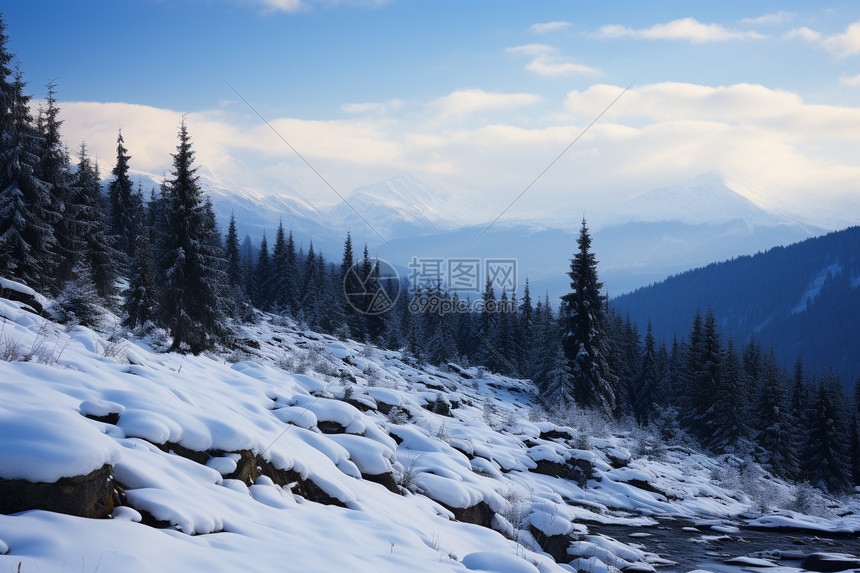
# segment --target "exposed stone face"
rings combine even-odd
[[[585,487],[588,480],[592,478],[593,474],[593,465],[588,460],[582,459],[572,459],[562,464],[546,460],[540,460],[536,462],[537,467],[531,470],[533,472],[565,479],[576,482],[581,487]]]
[[[17,287],[23,286],[11,281],[4,280],[0,282],[0,298],[22,303],[25,310],[30,310],[37,314],[44,316],[44,309],[42,303],[43,299],[32,293],[31,289]]]
[[[491,526],[494,513],[484,500],[474,505],[466,508],[454,508],[441,503],[441,505],[452,512],[456,520],[466,523],[470,523],[484,527],[490,528]]]
[[[53,483],[31,482],[22,479],[6,480],[0,479],[0,513],[9,514],[28,510],[37,509],[90,518],[107,518],[115,507],[113,500],[115,489],[112,478],[112,466],[107,464],[83,476],[65,477]]]
[[[387,472],[380,474],[362,474],[363,479],[382,485],[387,489],[393,493],[400,494],[400,490],[397,485],[396,480],[391,472]]]
[[[545,533],[533,526],[530,526],[530,531],[535,540],[545,552],[551,556],[557,563],[566,563],[570,561],[570,557],[567,552],[571,542],[571,538],[567,535],[557,535],[547,536]]]
[[[860,558],[851,555],[814,553],[805,557],[801,562],[801,567],[809,571],[826,572],[836,572],[856,569],[860,567]]]

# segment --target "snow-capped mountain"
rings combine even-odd
[[[332,221],[361,234],[366,234],[368,224],[387,239],[410,235],[446,231],[477,223],[476,207],[468,197],[461,194],[456,195],[429,178],[413,173],[404,173],[393,178],[358,188],[351,193],[345,202],[341,202],[327,211]]]
[[[553,212],[543,222],[503,217],[478,241],[474,241],[496,214],[464,192],[455,192],[423,175],[407,173],[353,190],[346,202],[317,204],[283,181],[253,171],[232,158],[212,168],[200,167],[201,182],[211,198],[219,221],[224,226],[234,213],[241,238],[248,234],[256,243],[266,230],[270,239],[281,220],[305,249],[310,240],[329,257],[338,258],[347,230],[356,244],[367,243],[372,253],[404,269],[414,257],[449,257],[464,256],[517,258],[520,283],[528,276],[540,293],[547,289],[554,298],[567,289],[565,275],[580,223],[578,216],[563,221]],[[713,172],[673,186],[646,191],[586,215],[594,236],[602,277],[613,295],[623,293],[697,266],[802,240],[823,232],[798,218],[766,209],[746,197],[762,193]]]

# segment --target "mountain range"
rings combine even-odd
[[[338,196],[331,192],[326,205],[315,196],[313,202],[282,181],[253,171],[234,160],[228,169],[220,168],[218,176],[206,167],[199,169],[202,184],[212,200],[219,221],[225,228],[231,214],[235,215],[240,236],[249,235],[256,244],[267,231],[270,239],[281,220],[305,249],[310,241],[331,260],[338,260],[347,231],[357,245],[367,244],[372,255],[387,260],[404,272],[412,258],[492,257],[517,259],[519,286],[528,276],[534,292],[547,292],[554,299],[568,289],[566,273],[570,256],[575,252],[580,219],[564,220],[558,212],[538,221],[504,217],[490,226],[497,213],[466,193],[453,191],[423,175],[408,173],[356,189],[342,201],[330,202]],[[585,213],[592,231],[602,278],[611,296],[628,292],[689,268],[794,242],[825,232],[801,219],[763,209],[734,188],[749,192],[742,183],[730,182],[717,173],[709,173],[677,185],[645,191],[619,202],[609,203],[592,213]],[[145,188],[160,179],[148,174],[139,174]]]

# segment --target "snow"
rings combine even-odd
[[[718,533],[729,533],[738,516],[750,510],[748,501],[716,484],[711,477],[721,462],[685,449],[670,449],[659,459],[636,458],[633,438],[619,434],[590,435],[588,450],[577,449],[581,429],[543,420],[528,420],[536,402],[531,383],[490,374],[466,379],[449,371],[411,365],[394,352],[365,352],[364,345],[314,334],[266,317],[260,324],[243,327],[242,337],[260,341],[260,350],[231,365],[222,355],[195,356],[155,353],[144,340],[126,340],[127,359],[104,357],[109,341],[91,329],[64,329],[0,300],[8,334],[27,349],[41,338],[46,346],[65,349],[53,366],[30,361],[0,361],[0,478],[48,482],[85,474],[109,463],[127,498],[108,520],[94,520],[34,510],[0,518],[0,570],[59,571],[72,567],[103,572],[186,570],[323,571],[513,571],[552,573],[578,568],[602,572],[633,564],[644,571],[654,555],[589,531],[604,523],[651,527],[661,518],[694,518]],[[758,527],[798,527],[833,532],[860,531],[856,515],[829,520],[785,512],[747,521]],[[587,485],[535,472],[538,462],[569,465],[578,459],[594,468]],[[531,527],[549,536],[567,535],[571,543],[571,565],[557,565],[535,542]],[[284,355],[320,351],[320,373],[311,365],[305,373],[286,372],[278,366]],[[482,502],[490,508],[493,528],[455,521],[452,510],[464,510]],[[391,474],[398,482],[402,496],[364,477]],[[288,484],[251,471],[266,466],[288,473]],[[422,405],[440,399],[452,406],[448,417],[428,411]],[[366,412],[342,400],[348,390]],[[115,425],[87,418],[120,417]],[[371,366],[378,374],[371,383],[364,372]],[[317,499],[306,491],[323,492],[330,500]],[[543,439],[545,433],[567,437]],[[307,351],[308,338],[318,347]]]
[[[5,395],[0,409],[0,459],[0,479],[26,479],[30,481],[52,483],[62,478],[85,475],[107,464],[113,464],[118,458],[119,448],[113,440],[100,432],[97,427],[75,412],[64,409],[49,409],[10,400],[8,396],[21,397],[22,392],[15,392],[12,384],[1,382],[0,390]],[[36,381],[22,375],[14,385],[26,385]]]
[[[48,304],[47,299],[42,295],[30,287],[19,282],[9,279],[0,277],[0,291],[5,290],[14,291],[34,298],[44,309]]]
[[[806,290],[801,296],[799,304],[791,310],[791,314],[798,314],[806,310],[807,304],[807,300],[813,301],[818,295],[828,276],[833,275],[841,274],[842,270],[841,264],[833,263],[823,268],[819,274],[811,281]]]
[[[538,573],[538,570],[531,564],[516,556],[489,552],[475,552],[467,555],[463,558],[462,563],[467,569],[474,571],[502,572],[509,573]]]

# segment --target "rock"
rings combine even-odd
[[[5,480],[0,478],[0,514],[10,514],[27,510],[38,509],[88,518],[107,518],[114,508],[114,486],[111,476],[113,467],[106,464],[84,476],[64,477],[53,483],[31,482],[21,479]]]
[[[466,523],[470,523],[484,527],[490,528],[491,526],[494,513],[485,501],[482,501],[472,506],[465,508],[455,508],[440,502],[439,503],[453,514],[456,520]]]
[[[533,525],[530,525],[530,532],[543,551],[550,555],[557,563],[563,563],[569,561],[570,557],[567,551],[571,541],[569,535],[547,535]]]
[[[46,304],[46,299],[41,295],[31,288],[23,284],[4,278],[0,278],[0,298],[22,303],[24,309],[40,315],[44,315],[44,308]]]
[[[829,553],[814,553],[805,557],[801,562],[801,567],[809,571],[826,572],[837,572],[860,568],[860,558],[853,555]]]
[[[548,460],[536,460],[537,467],[529,471],[555,477],[560,477],[577,483],[580,487],[584,487],[592,477],[593,471],[593,465],[588,460],[582,459],[571,459],[564,463],[560,463]]]
[[[423,405],[423,407],[433,413],[451,418],[451,403],[441,396],[432,401],[429,401]]]
[[[233,453],[239,454],[239,458],[236,462],[236,470],[230,474],[222,476],[226,479],[234,479],[242,481],[247,485],[253,485],[261,475],[271,479],[273,483],[279,486],[286,486],[292,484],[292,492],[310,501],[327,505],[335,505],[341,507],[347,507],[344,503],[337,499],[330,496],[321,488],[310,479],[303,479],[299,473],[291,469],[287,470],[277,467],[272,463],[257,456],[249,450],[242,450]]]
[[[337,422],[333,421],[318,421],[317,426],[320,431],[325,434],[342,434],[346,432],[346,428]]]
[[[362,474],[362,478],[381,485],[393,493],[401,494],[401,492],[397,485],[392,472],[387,472],[380,474]]]

